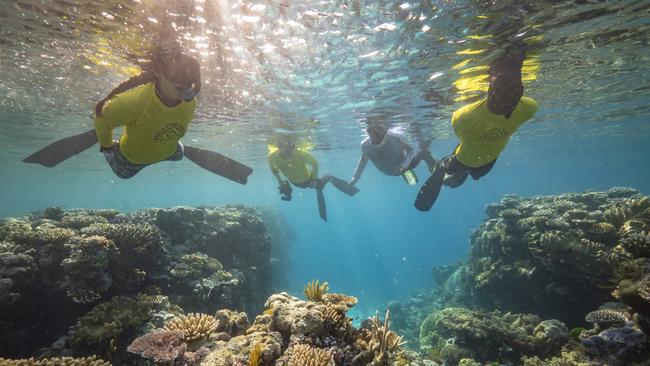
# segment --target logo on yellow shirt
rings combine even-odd
[[[495,127],[490,129],[481,135],[479,138],[480,141],[497,141],[503,139],[503,138],[508,136],[508,134],[506,130],[502,128]]]
[[[159,142],[163,142],[173,140],[177,140],[181,138],[185,133],[185,129],[182,125],[175,123],[167,125],[154,136],[154,141]]]

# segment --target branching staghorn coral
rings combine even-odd
[[[87,235],[97,235],[104,236],[109,239],[113,240],[120,250],[125,254],[136,255],[145,253],[149,255],[159,250],[158,248],[162,246],[162,237],[159,229],[153,225],[147,224],[103,224],[99,223],[88,227],[81,232]]]
[[[30,235],[32,231],[32,226],[28,220],[20,219],[15,219],[11,218],[4,220],[0,221],[0,241],[3,241],[17,243],[23,243],[27,242]]]
[[[327,292],[329,288],[328,282],[324,282],[322,283],[318,280],[311,280],[304,288],[304,293],[307,300],[315,302],[323,302],[323,297]]]
[[[339,307],[332,305],[327,305],[321,312],[324,325],[329,334],[333,334],[337,336],[342,336],[349,332],[352,326],[352,320],[346,316],[344,311]]]
[[[187,315],[180,315],[172,319],[165,323],[165,330],[172,331],[179,331],[183,332],[183,340],[189,343],[207,339],[212,332],[214,332],[217,326],[217,320],[212,316],[205,314],[191,313]]]
[[[33,358],[17,360],[11,360],[0,358],[0,366],[111,366],[111,363],[99,359],[95,356],[90,356],[92,357],[78,358],[68,357],[52,358],[37,360]]]
[[[108,222],[106,218],[101,216],[97,216],[89,214],[85,212],[83,213],[65,214],[61,220],[61,224],[67,227],[75,229],[81,229],[90,225],[100,223],[106,223]]]
[[[401,348],[407,342],[404,342],[402,337],[398,335],[389,329],[390,324],[389,319],[390,311],[387,309],[383,324],[380,322],[378,315],[376,315],[370,319],[372,338],[369,345],[374,354],[373,361],[368,365],[371,366],[390,365],[396,358],[406,352]]]
[[[56,246],[63,243],[72,237],[76,235],[75,230],[68,228],[60,228],[56,227],[40,226],[35,231],[30,232],[29,239],[29,243],[34,246],[37,247],[45,245],[50,246]]]
[[[334,362],[330,354],[326,350],[318,348],[305,344],[295,344],[290,347],[288,351],[290,355],[287,366],[334,366]]]

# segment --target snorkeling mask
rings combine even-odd
[[[377,126],[372,126],[367,128],[367,132],[373,144],[377,143],[377,144],[382,142],[388,130],[385,126],[381,125],[375,125]]]
[[[291,151],[295,149],[295,143],[291,141],[280,141],[278,144],[278,148],[281,150],[287,151]]]
[[[188,102],[195,98],[198,94],[201,88],[197,86],[197,83],[193,82],[189,87],[185,86],[180,86],[175,85],[181,96],[186,102]]]
[[[171,82],[178,91],[182,99],[188,102],[197,96],[201,88],[200,77],[200,67],[198,63],[193,57],[180,53],[178,54],[166,54],[165,58],[163,61],[165,77]]]

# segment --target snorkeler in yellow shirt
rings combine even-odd
[[[319,178],[318,173],[319,164],[312,154],[306,151],[300,149],[296,149],[295,142],[286,138],[279,141],[277,150],[271,152],[268,157],[269,166],[279,185],[278,187],[282,200],[290,201],[292,196],[292,184],[300,188],[316,188],[320,215],[323,220],[327,220],[324,197],[322,191],[326,184],[330,181],[337,189],[350,196],[355,195],[359,190],[355,187],[349,186],[347,182],[339,178],[329,175],[325,175]],[[283,174],[286,179],[283,179]]]
[[[162,161],[179,161],[185,156],[194,163],[209,171],[242,184],[246,184],[252,169],[219,153],[189,146],[184,146],[179,140],[184,136],[191,121],[197,105],[196,97],[201,87],[200,66],[195,58],[183,53],[177,48],[165,52],[159,51],[151,53],[149,62],[142,65],[144,71],[139,75],[131,78],[121,84],[95,106],[95,129],[54,142],[23,160],[28,163],[36,163],[48,167],[53,167],[71,157],[86,150],[98,142],[102,153],[115,174],[121,178],[131,178],[146,166]],[[113,141],[112,137],[114,128],[124,127],[120,141]]]
[[[414,205],[419,211],[428,211],[434,203],[443,184],[452,188],[460,186],[470,174],[474,180],[478,180],[490,171],[511,137],[521,125],[531,118],[538,109],[537,103],[533,99],[523,96],[524,89],[521,72],[526,52],[520,47],[513,47],[506,50],[506,54],[491,64],[489,74],[489,88],[487,98],[461,108],[452,114],[452,126],[460,142],[451,155],[441,160],[419,192]]]
[[[101,151],[115,174],[121,178],[130,178],[148,165],[166,160],[177,161],[184,157],[184,147],[179,140],[184,136],[191,121],[197,105],[196,96],[200,89],[200,65],[196,59],[182,53],[153,57],[145,72],[122,83],[95,106],[95,128]],[[121,126],[125,126],[119,142],[111,140],[113,129]]]

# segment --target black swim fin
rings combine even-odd
[[[337,177],[329,176],[329,180],[337,189],[346,194],[350,196],[353,196],[359,192],[359,189],[356,187],[348,184],[348,182],[338,178]]]
[[[185,157],[201,167],[213,173],[231,180],[244,185],[247,183],[248,176],[253,172],[253,169],[239,162],[225,156],[219,153],[208,150],[193,147],[185,145],[184,149]]]
[[[322,189],[316,189],[318,206],[320,217],[325,221],[327,221],[327,217],[326,206],[324,195]]]
[[[95,129],[93,129],[86,132],[59,140],[49,145],[24,159],[23,162],[40,164],[46,167],[53,167],[73,156],[78,154],[86,150],[94,145],[98,142]]]
[[[439,163],[434,170],[432,175],[429,177],[420,190],[415,201],[415,208],[421,211],[429,211],[438,197],[440,191],[445,177],[445,169]]]

